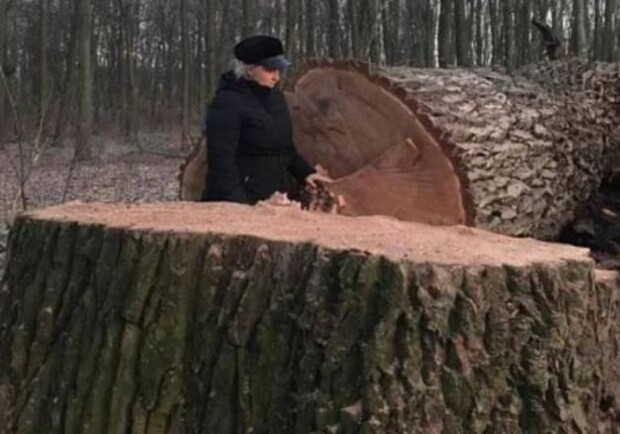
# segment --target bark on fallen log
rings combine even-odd
[[[466,227],[433,227],[381,217],[352,218],[303,212],[293,207],[247,206],[228,204],[157,204],[136,206],[72,203],[19,216],[10,235],[7,275],[0,294],[0,433],[41,433],[306,433],[607,432],[618,430],[620,321],[617,274],[596,273],[585,249],[505,237]]]

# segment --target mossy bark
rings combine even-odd
[[[17,433],[418,433],[603,432],[618,430],[616,411],[619,312],[616,282],[596,283],[591,262],[554,262],[524,266],[460,266],[397,261],[352,250],[335,251],[312,244],[265,240],[258,237],[123,229],[19,217],[10,235],[9,264],[0,296],[0,433]]]

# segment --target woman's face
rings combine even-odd
[[[280,71],[277,69],[267,68],[261,65],[257,65],[248,71],[249,77],[261,85],[270,88],[274,88],[280,80]]]

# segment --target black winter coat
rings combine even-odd
[[[287,193],[292,197],[308,175],[314,172],[307,162],[300,156],[293,146],[291,118],[282,91],[262,86],[253,81],[235,78],[232,72],[227,72],[222,77],[215,97],[207,109],[206,126],[208,157],[208,169],[203,200],[210,201],[228,201],[252,204],[267,198],[277,191]]]

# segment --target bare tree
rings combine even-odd
[[[248,36],[254,32],[254,16],[253,12],[255,7],[254,2],[250,0],[242,0],[242,36]]]
[[[340,34],[339,26],[340,18],[339,9],[339,5],[338,0],[328,0],[329,13],[328,20],[329,18],[328,35],[327,33],[328,41],[328,56],[333,58],[338,57],[339,53],[339,32]],[[312,0],[306,0],[311,4]]]
[[[530,0],[520,0],[518,8],[515,15],[515,36],[517,44],[515,48],[517,65],[523,65],[531,61],[531,44],[530,39],[531,31],[531,27],[530,23],[532,18],[532,5]]]
[[[572,17],[570,50],[572,55],[580,57],[586,57],[587,53],[587,46],[585,24],[585,5],[584,0],[573,0],[572,5]]]
[[[453,51],[454,31],[453,27],[454,5],[454,0],[441,0],[438,35],[439,63],[439,67],[447,67],[453,65]]]
[[[38,112],[40,118],[46,110],[45,108],[48,103],[48,71],[47,48],[47,38],[49,31],[48,27],[49,5],[49,0],[39,0],[39,16],[38,49],[39,63],[38,86],[39,93],[38,98],[39,109]]]
[[[207,97],[209,98],[213,96],[215,92],[218,68],[217,37],[218,33],[216,24],[217,4],[216,0],[205,0],[206,18],[205,46],[206,48],[206,68],[205,72],[207,79]]]
[[[514,41],[515,41],[514,24],[514,4],[515,0],[503,0],[502,5],[502,29],[503,59],[503,63],[509,70],[513,69],[515,64],[514,51],[515,46]]]
[[[296,39],[297,29],[299,17],[299,0],[286,0],[286,25],[285,48],[289,59],[296,57],[297,52],[296,47],[297,40]]]
[[[8,27],[7,12],[7,0],[0,0],[0,74],[4,75],[4,66],[6,62],[5,54],[6,50],[7,31]],[[0,81],[0,150],[4,147],[8,121],[7,120],[6,111],[5,92],[4,81]]]
[[[594,0],[594,29],[592,53],[592,57],[595,59],[599,59],[603,58],[603,39],[602,35],[603,27],[603,21],[601,0]]]
[[[303,0],[303,14],[301,18],[303,22],[303,26],[300,30],[301,41],[302,45],[301,49],[302,49],[306,57],[314,57],[316,50],[316,9],[314,0]]]
[[[189,134],[190,100],[191,64],[190,42],[189,35],[188,0],[181,0],[181,26],[182,48],[183,87],[182,116],[182,143],[186,143]]]
[[[455,40],[454,45],[456,49],[456,58],[458,66],[471,66],[471,48],[470,27],[468,26],[465,8],[465,0],[454,0],[454,36]]]
[[[616,16],[618,8],[618,0],[605,0],[604,27],[603,54],[604,60],[613,61],[616,54],[615,46],[618,41],[616,41],[618,28],[616,28]],[[613,35],[616,35],[615,39]]]
[[[75,151],[77,156],[81,159],[90,158],[91,153],[90,142],[93,114],[92,99],[93,77],[92,72],[91,39],[91,24],[92,20],[91,9],[91,5],[89,0],[79,0],[78,6],[79,50],[79,116],[78,131]]]

